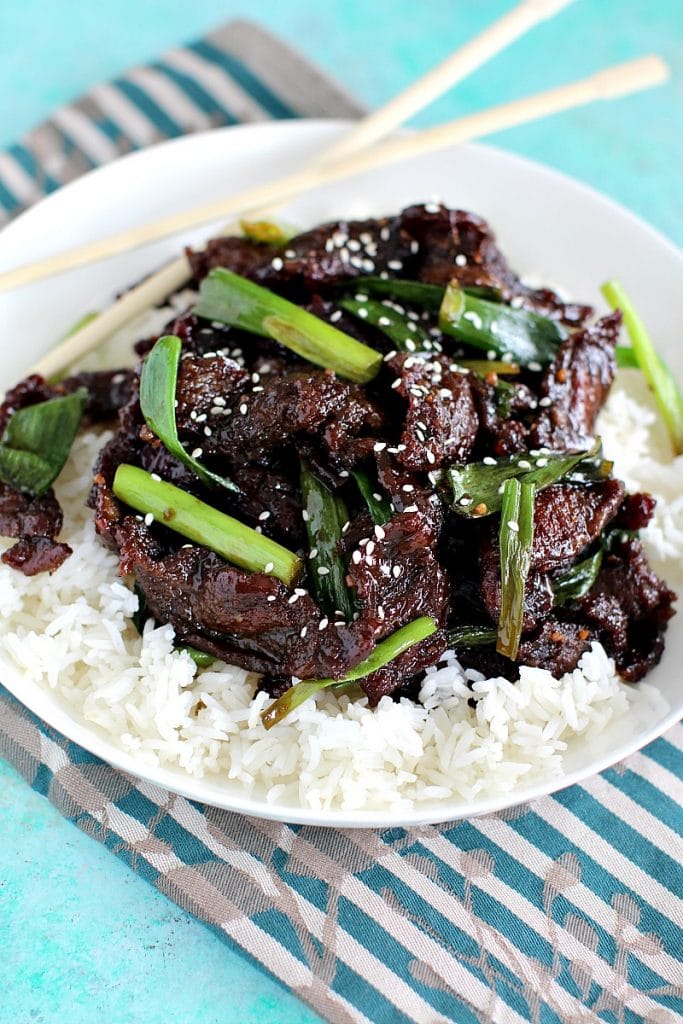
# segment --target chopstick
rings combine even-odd
[[[447,91],[537,24],[554,16],[570,4],[574,0],[525,0],[489,26],[485,30],[376,111],[370,113],[353,129],[323,154],[322,163],[345,157],[389,134],[396,128]]]
[[[597,100],[615,98],[660,84],[668,78],[668,67],[658,56],[649,56],[620,64],[576,82],[482,111],[443,125],[390,141],[380,146],[340,160],[332,165],[316,166],[248,190],[224,200],[182,212],[0,275],[0,289],[27,283],[64,270],[73,268],[229,215],[244,214],[267,203],[283,202],[313,188],[356,174],[524,123]],[[134,316],[162,300],[186,280],[187,264],[184,258],[170,264],[128,293],[95,320],[45,355],[33,370],[45,376],[53,376],[79,359]]]

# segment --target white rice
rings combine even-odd
[[[653,688],[622,685],[601,645],[594,643],[574,671],[557,680],[543,669],[522,668],[518,684],[463,670],[453,652],[427,674],[418,703],[384,698],[376,709],[368,709],[366,699],[352,701],[325,691],[267,733],[258,716],[270,699],[258,690],[257,679],[238,668],[219,663],[198,673],[189,656],[173,651],[173,627],[147,625],[141,639],[130,621],[138,600],[117,574],[117,557],[96,538],[91,513],[85,506],[95,456],[108,435],[89,432],[78,437],[55,489],[66,513],[62,537],[75,552],[52,577],[26,577],[0,564],[0,619],[4,649],[30,682],[54,690],[72,712],[98,728],[142,765],[173,766],[193,776],[223,779],[269,801],[317,809],[397,809],[504,794],[524,784],[561,774],[566,747],[573,738],[595,736]],[[653,560],[674,585],[683,560],[683,498],[675,489],[683,474],[683,458],[673,467],[667,444],[637,374],[621,374],[599,425],[608,454],[616,460],[615,472],[632,488],[648,489],[659,499],[656,514],[644,537]],[[130,333],[143,334],[138,323]],[[0,540],[1,550],[13,542]]]

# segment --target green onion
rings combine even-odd
[[[621,285],[616,281],[608,281],[601,289],[604,296],[613,308],[621,309],[631,341],[636,362],[653,392],[656,403],[670,437],[675,454],[683,454],[683,396],[677,382],[669,369],[658,354],[638,313]]]
[[[523,622],[525,587],[531,563],[531,554],[534,532],[534,506],[535,488],[533,484],[515,479],[507,479],[504,486],[499,533],[501,584],[501,605],[498,627],[496,648],[499,653],[513,660],[517,657]]]
[[[188,539],[211,549],[233,564],[249,571],[273,576],[290,586],[302,572],[302,563],[295,554],[235,519],[219,511],[177,487],[161,480],[157,480],[140,468],[124,464],[118,467],[113,484],[113,491],[116,497],[144,515],[150,514],[163,525]]]
[[[374,378],[381,367],[382,355],[291,302],[248,280],[223,268],[215,268],[202,282],[195,313],[210,320],[230,324],[259,335],[273,338],[300,356],[317,365],[332,370],[340,376],[358,383],[365,383]]]
[[[556,606],[562,606],[570,601],[579,599],[589,592],[597,579],[603,560],[603,549],[601,545],[594,554],[573,566],[553,582],[554,602]]]
[[[632,368],[639,369],[639,364],[634,349],[630,347],[621,345],[615,346],[615,354],[617,367],[622,368]]]
[[[239,494],[239,488],[231,481],[208,470],[184,449],[178,437],[175,408],[178,369],[182,346],[181,338],[172,335],[159,338],[143,363],[140,379],[140,405],[143,417],[151,431],[161,440],[168,452],[191,470],[201,482],[209,486],[219,486]]]
[[[265,219],[254,221],[242,218],[239,222],[243,235],[247,238],[258,243],[282,246],[298,233],[294,228],[281,222],[267,220]]]
[[[354,469],[351,473],[365,501],[374,525],[383,525],[391,519],[393,512],[390,500],[379,491],[379,484],[373,485],[368,474],[364,470]]]
[[[67,459],[88,399],[87,391],[80,387],[76,392],[61,398],[52,399],[17,410],[10,418],[0,440],[0,479],[12,487],[35,496],[40,496],[45,493],[61,471]]]
[[[479,462],[449,467],[441,478],[447,482],[450,492],[447,502],[453,511],[468,518],[478,518],[496,513],[501,509],[503,498],[503,486],[507,480],[515,478],[534,484],[538,491],[571,475],[572,480],[578,482],[606,478],[611,474],[612,464],[600,458],[601,443],[599,439],[590,450],[572,454],[553,452],[533,455],[524,452],[496,460],[490,464]]]
[[[346,584],[346,566],[340,550],[343,526],[348,522],[348,513],[342,499],[334,494],[310,469],[306,463],[302,462],[300,480],[303,508],[311,555],[309,559],[311,586],[318,604],[326,614],[333,616],[337,609],[342,611],[346,620],[351,621],[355,610],[351,592]]]
[[[428,332],[416,321],[379,301],[368,299],[363,301],[349,298],[340,301],[338,306],[384,333],[399,351],[421,351],[428,347],[430,340]]]
[[[457,365],[470,370],[484,377],[491,373],[502,375],[518,375],[520,372],[520,367],[517,363],[495,360],[464,360],[458,359]]]
[[[175,644],[175,650],[188,654],[198,668],[205,668],[210,666],[215,663],[216,658],[212,655],[188,645],[180,644]]]
[[[447,638],[449,646],[455,648],[490,645],[496,642],[497,634],[497,630],[492,627],[477,625],[462,625],[448,630]]]
[[[377,645],[367,659],[358,664],[340,679],[305,680],[294,685],[260,715],[266,729],[270,729],[281,721],[292,711],[321,690],[350,683],[371,674],[391,662],[411,647],[435,633],[437,628],[436,621],[427,617],[421,617],[403,627]]]
[[[398,278],[387,279],[371,276],[355,278],[354,287],[362,292],[398,299],[409,304],[414,304],[435,312],[439,311],[444,295],[444,287]]]
[[[559,345],[567,336],[566,330],[557,322],[528,310],[516,309],[506,305],[486,300],[469,294],[454,281],[447,288],[439,311],[439,326],[443,332],[470,346],[495,353],[500,357],[509,354],[522,365],[535,364],[546,365],[553,359]]]

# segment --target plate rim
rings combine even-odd
[[[35,715],[96,757],[146,784],[161,786],[185,797],[229,811],[282,822],[339,828],[398,827],[455,821],[463,818],[496,813],[563,790],[601,772],[649,744],[678,722],[682,709],[674,707],[659,721],[644,732],[620,743],[613,751],[593,759],[590,764],[525,788],[522,797],[515,797],[514,792],[461,803],[446,801],[410,810],[373,809],[348,811],[338,808],[322,811],[304,807],[268,803],[265,797],[239,796],[226,789],[223,795],[211,777],[196,778],[178,768],[159,765],[147,769],[105,735],[95,723],[87,723],[51,690],[34,682],[27,694],[20,694],[3,678],[2,685],[23,705]],[[151,152],[201,144],[209,136],[259,134],[282,135],[285,139],[298,132],[340,131],[353,123],[347,119],[317,118],[286,121],[269,121],[223,127],[163,141],[125,155],[90,171],[40,200],[20,214],[0,231],[0,251],[13,232],[14,226],[40,215],[45,206],[77,192],[85,179],[105,178],[115,173],[122,163],[145,162]],[[615,200],[589,185],[539,161],[481,142],[470,142],[444,149],[473,149],[517,165],[523,171],[530,171],[554,178],[559,185],[584,195],[592,202],[598,202],[646,234],[683,268],[683,252],[672,239]],[[48,704],[51,721],[46,718],[41,699]],[[216,792],[203,792],[207,785],[216,787]],[[182,233],[169,236],[167,241],[182,237]]]

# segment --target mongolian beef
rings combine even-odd
[[[77,374],[56,384],[31,376],[9,392],[0,408],[0,534],[18,539],[1,559],[26,575],[58,569],[71,550],[58,540],[62,511],[51,489],[82,415],[92,423],[118,419],[118,429],[99,454],[90,499],[99,536],[119,554],[121,574],[133,578],[143,616],[174,626],[176,640],[200,662],[215,657],[263,675],[262,685],[279,700],[265,720],[268,726],[317,689],[357,680],[373,706],[385,695],[416,696],[425,670],[454,647],[463,665],[515,680],[520,665],[541,666],[559,678],[598,639],[628,682],[640,680],[659,660],[675,596],[650,568],[638,535],[652,515],[654,503],[648,494],[628,494],[603,457],[594,426],[614,378],[621,313],[597,319],[589,306],[566,302],[551,290],[528,288],[507,265],[487,224],[474,214],[430,204],[406,209],[396,217],[327,224],[288,240],[252,226],[247,237],[220,237],[190,256],[198,302],[168,325],[164,336],[137,343],[138,369]]]

